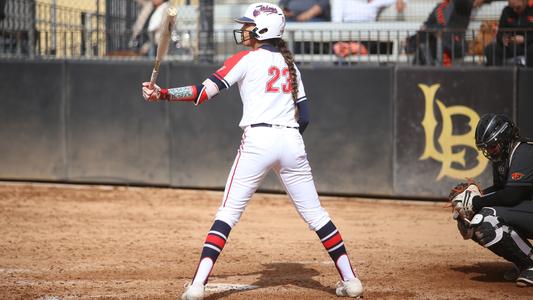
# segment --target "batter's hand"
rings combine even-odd
[[[150,86],[150,82],[143,82],[142,86],[142,91],[144,99],[148,101],[153,102],[160,100],[161,93],[161,89],[158,85],[154,84],[152,89],[150,89],[149,84]]]

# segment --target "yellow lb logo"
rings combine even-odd
[[[425,113],[422,123],[425,133],[425,149],[419,160],[425,160],[430,158],[442,162],[442,167],[436,179],[440,180],[445,176],[461,180],[467,177],[474,178],[480,175],[486,168],[488,161],[476,147],[474,134],[476,126],[480,118],[478,114],[472,109],[466,106],[458,105],[446,107],[441,101],[435,98],[436,93],[441,84],[436,84],[429,86],[420,83],[418,86],[422,91],[425,99]],[[473,167],[469,169],[457,169],[452,166],[453,163],[457,163],[463,167],[466,167],[465,154],[466,150],[464,148],[457,152],[452,151],[457,146],[461,146],[473,148],[477,153],[477,164]],[[459,135],[453,135],[453,125],[452,116],[461,115],[467,117],[470,129],[467,133]],[[435,117],[434,108],[436,102],[442,117],[442,129],[437,141],[442,151],[438,151],[435,144],[435,130],[438,124]]]

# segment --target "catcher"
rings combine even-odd
[[[528,239],[533,239],[533,142],[520,137],[518,129],[509,118],[501,114],[487,114],[482,117],[477,126],[475,136],[477,148],[492,162],[493,172],[493,186],[482,190],[472,181],[460,184],[453,189],[449,197],[453,210],[453,217],[457,220],[459,229],[464,239],[471,239],[498,255],[514,264],[514,268],[503,275],[506,280],[515,281],[518,286],[524,287],[533,285],[533,248]]]

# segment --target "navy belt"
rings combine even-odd
[[[253,128],[254,127],[262,127],[279,128],[285,128],[298,129],[298,127],[294,127],[282,125],[278,125],[265,123],[255,123],[257,124],[253,124],[249,125]]]

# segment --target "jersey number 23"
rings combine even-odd
[[[291,93],[292,88],[291,86],[290,73],[287,67],[281,70],[275,66],[271,66],[268,70],[268,74],[272,77],[268,81],[266,87],[266,92],[271,92],[276,93],[280,91],[280,85],[278,82],[281,76],[285,78],[281,80],[281,91],[284,93]]]

